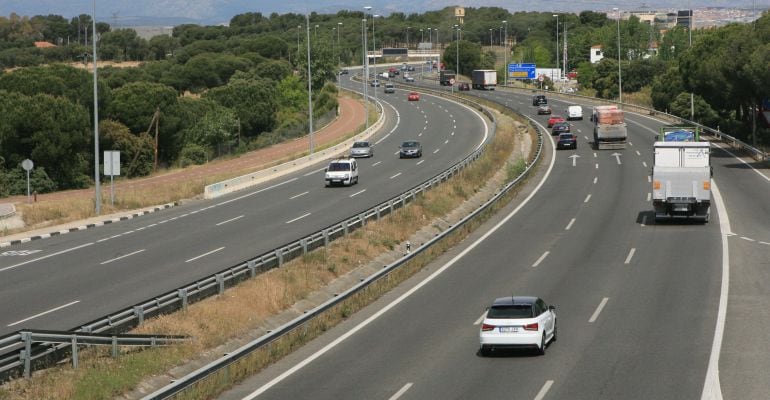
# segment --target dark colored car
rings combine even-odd
[[[559,149],[576,149],[577,143],[576,135],[568,132],[566,133],[560,133],[557,141],[556,148]]]
[[[415,67],[412,65],[408,65],[407,67],[407,71],[415,71]]]
[[[571,132],[571,127],[569,123],[567,122],[556,122],[552,127],[552,135],[555,135],[568,132]]]
[[[399,154],[399,158],[418,158],[422,156],[422,147],[419,141],[405,141],[401,144]]]
[[[533,106],[537,106],[547,104],[547,100],[545,96],[546,95],[535,95],[534,97],[533,95],[532,104]]]
[[[550,106],[546,104],[547,105],[540,105],[538,109],[538,115],[549,115],[553,112],[552,111]]]
[[[345,75],[349,74],[349,71],[347,69],[344,69],[340,70],[339,74],[341,75]]]
[[[466,82],[460,82],[458,85],[458,90],[461,91],[470,91],[470,85]]]

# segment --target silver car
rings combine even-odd
[[[355,158],[360,157],[373,157],[374,153],[373,148],[370,142],[366,141],[358,141],[353,144],[350,152],[350,156]]]

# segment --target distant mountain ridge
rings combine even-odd
[[[118,26],[157,25],[177,25],[182,23],[227,24],[233,16],[248,12],[260,12],[264,15],[314,12],[322,14],[333,14],[340,10],[363,10],[363,5],[372,5],[374,13],[385,15],[395,12],[402,12],[407,14],[438,10],[459,4],[465,7],[502,7],[510,11],[577,12],[588,10],[601,11],[618,7],[622,10],[655,10],[686,9],[689,4],[698,9],[712,7],[752,9],[752,0],[699,0],[695,2],[688,0],[653,0],[633,2],[621,1],[615,2],[590,0],[515,2],[508,0],[426,0],[422,1],[406,0],[378,0],[374,1],[344,0],[321,1],[293,0],[272,1],[256,0],[97,0],[96,9],[97,19]],[[26,16],[56,14],[69,18],[82,14],[92,14],[92,0],[0,0],[0,15],[7,16],[13,13]]]

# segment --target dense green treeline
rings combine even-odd
[[[552,13],[510,12],[498,7],[467,8],[461,25],[450,8],[418,14],[395,13],[375,18],[360,11],[341,11],[335,14],[310,14],[308,27],[305,15],[246,13],[234,16],[228,26],[181,25],[174,28],[172,34],[143,39],[132,29],[113,29],[106,23],[97,23],[99,60],[141,62],[137,68],[102,67],[99,71],[99,111],[102,148],[122,150],[128,176],[144,176],[153,170],[154,129],[147,129],[158,114],[158,152],[160,165],[185,165],[248,149],[279,138],[302,134],[307,128],[307,47],[309,39],[316,116],[321,115],[336,107],[335,74],[339,65],[356,65],[362,63],[362,19],[367,18],[368,46],[417,48],[419,41],[445,50],[442,62],[455,70],[458,56],[461,73],[468,75],[472,69],[500,67],[507,32],[510,62],[534,62],[539,67],[555,67],[567,29],[568,70],[577,69],[580,86],[602,98],[618,98],[618,57],[620,62],[624,100],[630,98],[685,117],[690,117],[690,92],[694,100],[694,119],[749,141],[753,122],[751,109],[767,98],[770,79],[770,16],[766,13],[753,24],[734,24],[719,28],[693,30],[691,47],[689,31],[679,26],[665,31],[632,17],[619,22],[602,13],[559,14],[558,23]],[[40,191],[88,186],[92,168],[93,85],[91,73],[68,64],[91,59],[91,16],[84,15],[68,20],[55,15],[24,17],[0,17],[0,170],[0,195],[22,192],[20,161],[31,157],[38,167],[33,175]],[[592,45],[601,45],[606,58],[595,64],[589,63],[589,50]],[[760,122],[758,144],[768,145],[770,135]],[[34,41],[47,41],[58,45],[53,48],[34,48]],[[555,47],[558,28],[560,48]]]

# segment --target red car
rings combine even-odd
[[[408,101],[419,101],[420,98],[419,93],[415,92],[410,92],[408,95]]]
[[[554,124],[558,122],[562,122],[566,121],[563,116],[553,115],[548,119],[548,128],[551,128]]]

